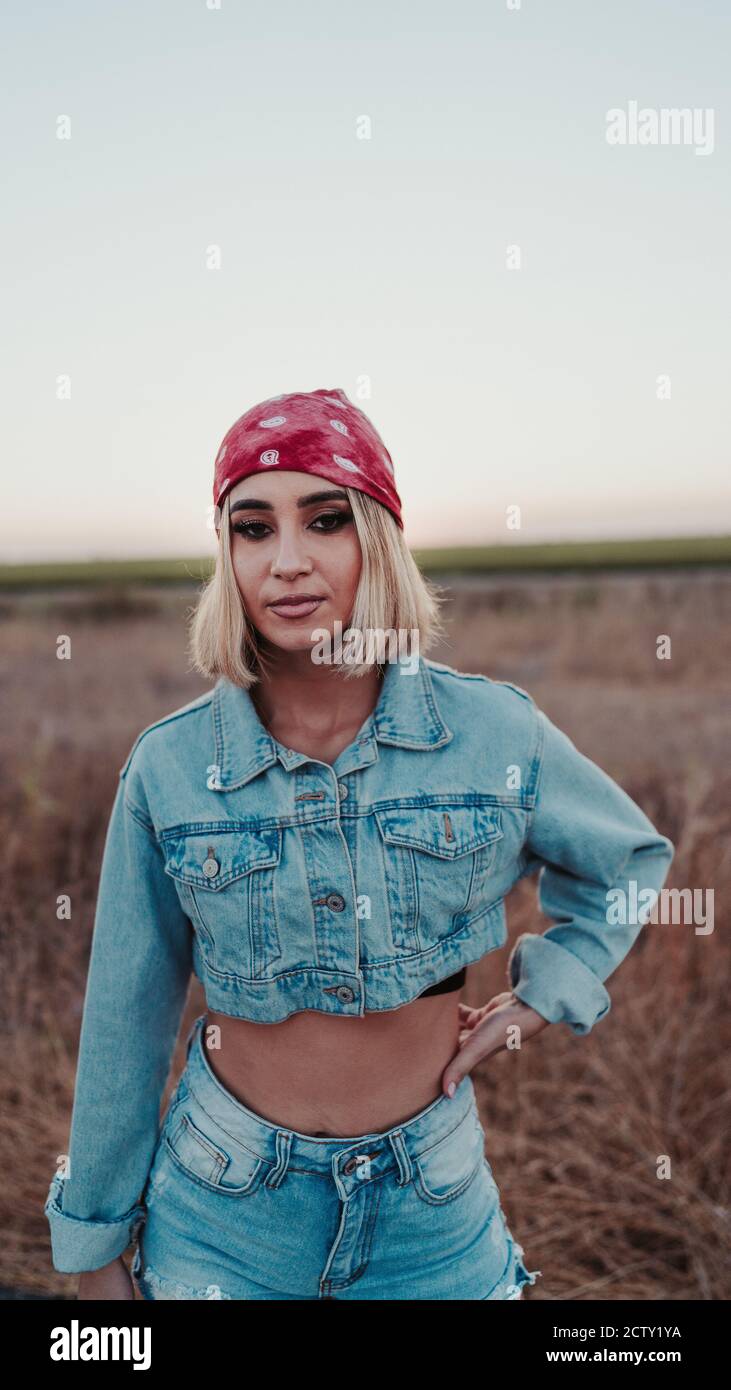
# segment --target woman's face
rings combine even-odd
[[[346,491],[327,479],[294,471],[261,472],[241,480],[230,492],[231,553],[236,580],[249,620],[273,646],[290,651],[303,651],[313,646],[312,630],[326,627],[332,635],[334,620],[341,620],[344,631],[349,623],[361,570],[360,545]],[[285,602],[307,596],[307,602]]]

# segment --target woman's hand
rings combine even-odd
[[[79,1277],[78,1300],[134,1300],[135,1295],[132,1278],[121,1256],[120,1256],[106,1266],[95,1270],[82,1272]]]
[[[450,1082],[456,1088],[465,1075],[481,1060],[508,1047],[508,1040],[517,1036],[508,1030],[518,1027],[520,1043],[543,1030],[550,1023],[543,1016],[521,1001],[510,991],[497,995],[478,1010],[459,1003],[460,1025],[459,1048],[442,1075],[442,1092],[449,1097]]]

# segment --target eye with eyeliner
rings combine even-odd
[[[347,524],[353,520],[353,513],[349,510],[332,510],[318,514],[310,524],[311,529],[318,531],[322,534],[337,534]],[[268,524],[258,519],[253,518],[249,520],[232,522],[231,529],[245,538],[252,541],[263,540],[272,529]],[[334,522],[334,524],[323,527],[315,525],[321,521]],[[250,528],[258,528],[255,532]]]

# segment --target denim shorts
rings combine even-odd
[[[485,1137],[470,1076],[464,1077],[452,1099],[442,1095],[413,1117],[384,1132],[345,1137],[318,1138],[267,1121],[234,1098],[213,1073],[204,1051],[202,1014],[190,1030],[186,1067],[168,1107],[143,1196],[147,1217],[137,1233],[132,1272],[144,1299],[401,1300],[518,1300],[525,1282],[533,1284],[542,1271],[528,1271],[507,1225],[492,1170],[484,1152]]]

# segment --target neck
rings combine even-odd
[[[378,667],[374,667],[362,677],[344,679],[342,666],[313,663],[309,650],[302,652],[277,652],[267,654],[265,669],[260,667],[260,680],[249,692],[261,721],[271,730],[273,725],[285,725],[320,734],[353,728],[358,729],[376,706],[382,686],[383,677]]]

